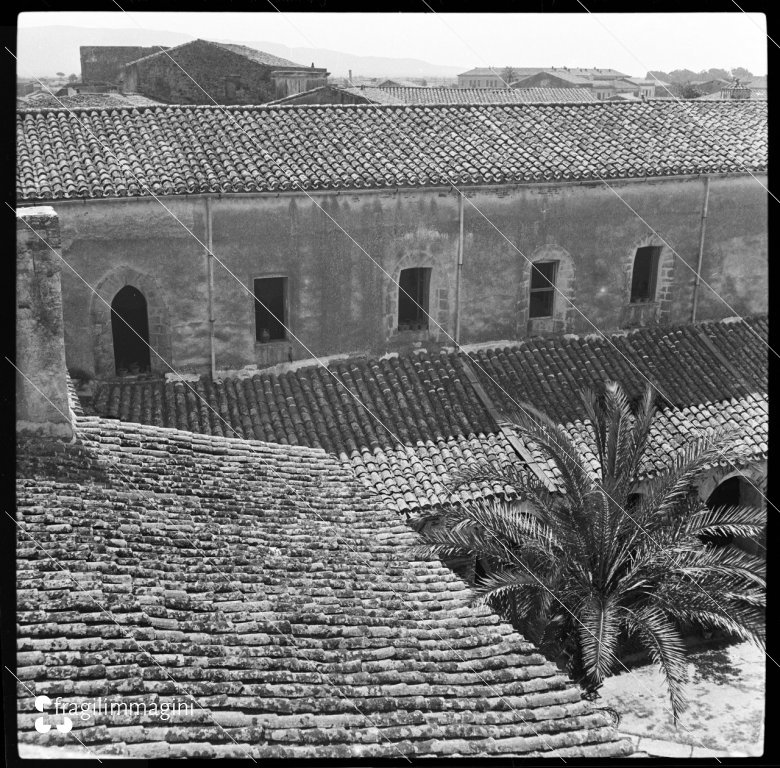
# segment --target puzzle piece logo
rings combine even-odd
[[[52,701],[48,696],[42,695],[35,698],[35,709],[43,714],[52,703]],[[35,721],[35,729],[40,733],[46,733],[50,731],[52,725],[43,717],[38,717]],[[56,730],[61,733],[68,733],[72,728],[72,721],[69,717],[63,716],[61,723],[55,723]]]

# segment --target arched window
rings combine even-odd
[[[419,330],[426,330],[429,326],[429,301],[431,268],[410,268],[401,270],[399,280],[398,307],[398,331]]]
[[[549,317],[553,317],[555,304],[555,291],[558,266],[558,261],[539,261],[532,264],[530,284],[529,309],[529,319]]]
[[[137,288],[127,285],[116,294],[111,305],[112,331],[116,374],[120,376],[149,372],[150,365],[149,328],[146,298]]]
[[[651,302],[655,300],[659,259],[662,250],[660,246],[645,246],[637,249],[634,260],[632,273],[630,303],[636,303]]]

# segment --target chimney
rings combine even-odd
[[[721,95],[723,98],[737,100],[749,100],[751,95],[750,88],[742,84],[739,79],[735,79],[735,81],[721,91]]]
[[[68,376],[65,358],[63,310],[60,276],[60,228],[57,214],[49,206],[17,208],[16,300],[17,304],[16,352],[16,431],[69,439],[73,436],[68,395]]]

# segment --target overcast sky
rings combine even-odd
[[[127,13],[117,12],[82,12],[24,13],[19,16],[19,27],[58,25],[128,29],[128,44],[133,45],[132,32],[140,29],[177,31],[208,39],[273,41],[290,46],[325,48],[360,55],[420,58],[431,63],[461,66],[558,66],[608,67],[643,76],[648,69],[667,71],[684,67],[696,71],[713,67],[731,68],[742,66],[759,75],[767,72],[767,45],[765,19],[762,14],[724,13],[635,14],[470,14],[224,13]]]

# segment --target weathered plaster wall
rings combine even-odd
[[[178,367],[208,360],[208,331],[206,261],[204,253],[205,226],[203,201],[165,200],[170,213],[154,201],[127,201],[60,207],[63,256],[69,266],[62,265],[63,303],[68,368],[78,374],[113,375],[113,348],[109,305],[123,285],[132,285],[144,293],[148,306],[150,341],[167,362]],[[163,372],[171,369],[153,352],[151,358],[152,369]]]
[[[17,219],[16,350],[16,365],[18,369],[16,377],[16,414],[17,430],[21,432],[34,432],[66,438],[73,434],[70,424],[63,328],[63,316],[59,258],[55,252],[60,248],[59,227],[56,213],[50,207],[20,208]]]
[[[296,359],[350,352],[382,353],[427,344],[451,345],[455,326],[455,291],[458,242],[458,200],[455,192],[427,191],[304,196],[212,198],[213,251],[235,277],[214,263],[214,305],[217,370],[231,370],[250,364],[265,366]],[[461,289],[461,343],[522,338],[530,333],[606,331],[639,324],[689,321],[694,274],[686,265],[696,265],[704,183],[696,179],[585,185],[562,185],[497,191],[471,191],[464,205],[464,258]],[[64,254],[87,280],[108,295],[121,284],[135,284],[147,297],[153,341],[178,369],[206,372],[210,369],[205,248],[153,200],[61,205]],[[766,256],[766,195],[754,180],[727,179],[712,182],[705,252],[705,277],[739,313],[767,310]],[[106,360],[106,314],[95,310],[89,290],[74,275],[63,275],[68,365],[95,372],[96,348]],[[252,285],[254,278],[284,276],[288,282],[288,323],[295,338],[269,344],[255,342]],[[431,267],[430,312],[433,318],[428,332],[397,333],[398,277],[406,267]],[[528,324],[528,297],[531,259],[560,261],[554,319]],[[629,306],[631,271],[636,248],[651,244],[662,246],[656,302]],[[206,240],[205,198],[166,200],[166,205],[205,244]],[[699,319],[735,314],[723,303],[706,297],[701,288]],[[97,361],[101,375],[107,366]]]
[[[702,273],[703,281],[700,286],[697,319],[706,319],[768,311],[768,207],[767,176],[747,177],[724,180],[713,179],[711,183]]]
[[[187,46],[173,50],[167,55],[155,56],[135,63],[125,68],[125,88],[165,102],[179,104],[213,104],[212,99],[220,104],[262,104],[277,97],[277,90],[270,76],[271,68],[225,49],[210,45],[202,41],[195,41]],[[235,91],[226,91],[227,78],[235,78]]]

